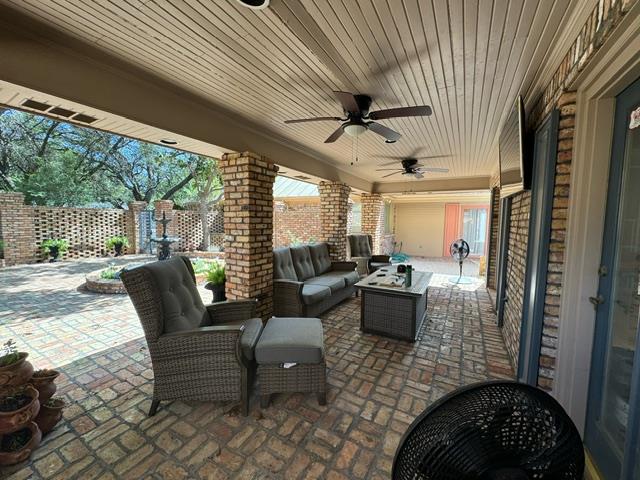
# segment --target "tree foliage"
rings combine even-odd
[[[203,192],[210,186],[219,184],[215,159],[143,142],[109,133],[64,123],[45,117],[8,109],[0,109],[0,189],[25,193],[27,203],[54,206],[82,206],[100,204],[122,207],[132,200],[152,201],[156,199],[170,199],[179,204],[189,201],[202,201]],[[209,182],[207,175],[214,176]]]

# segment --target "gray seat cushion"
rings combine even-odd
[[[294,267],[299,281],[303,281],[315,276],[315,273],[308,246],[306,245],[300,245],[302,246],[291,247],[290,249]]]
[[[285,247],[276,249],[273,252],[273,263],[274,279],[291,280],[297,281],[298,280],[294,266],[290,249]]]
[[[319,302],[331,296],[331,291],[329,287],[320,285],[310,285],[304,284],[302,290],[302,297],[303,303],[307,305],[311,305]]]
[[[190,330],[205,326],[210,324],[210,317],[202,301],[194,280],[188,258],[177,256],[168,260],[149,263],[136,268],[146,270],[152,277],[162,302],[163,320],[163,333],[169,333]]]
[[[349,235],[348,237],[351,257],[371,257],[372,255],[371,241],[369,235],[361,234],[355,235]]]
[[[333,293],[342,289],[345,288],[345,277],[332,272],[332,273],[325,274],[305,280],[304,285],[317,285],[329,287],[332,293]]]
[[[256,361],[260,364],[268,364],[291,363],[315,364],[320,363],[324,358],[323,335],[323,329],[321,321],[316,318],[274,318],[269,320],[264,328],[255,351]]]
[[[316,276],[321,275],[327,272],[331,269],[331,261],[328,244],[325,242],[320,242],[309,246],[309,250],[311,257],[314,269]]]
[[[335,271],[331,273],[334,275],[338,275],[340,276],[345,280],[346,286],[350,286],[355,284],[356,283],[360,280],[360,278],[357,271]]]
[[[263,324],[261,318],[252,318],[252,319],[216,324],[217,325],[244,325],[245,327],[240,340],[241,349],[244,357],[248,360],[253,360],[256,346],[263,330]]]

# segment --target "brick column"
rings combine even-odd
[[[164,213],[166,214],[166,218],[172,220],[167,226],[167,236],[175,236],[175,228],[176,226],[173,220],[174,219],[173,201],[169,200],[155,200],[154,203],[154,218],[158,220],[162,219]],[[156,222],[156,234],[159,238],[163,232],[163,227],[161,223]]]
[[[490,210],[490,219],[489,242],[486,263],[487,267],[486,280],[487,287],[495,290],[497,285],[496,280],[497,275],[498,251],[499,222],[500,206],[500,188],[496,186],[491,189]]]
[[[362,194],[361,199],[362,210],[361,217],[361,229],[362,233],[371,235],[373,242],[373,255],[381,254],[382,246],[382,239],[384,232],[384,201],[382,195],[378,194]]]
[[[133,201],[128,204],[128,209],[126,213],[126,234],[129,241],[130,247],[128,248],[126,253],[131,254],[140,253],[139,222],[139,215],[147,206],[147,202],[141,201]]]
[[[24,195],[21,193],[9,192],[0,192],[0,238],[4,243],[4,262],[6,266],[24,263],[32,263],[38,260],[38,246],[35,242],[34,219],[33,208],[29,206],[24,206]]]
[[[340,182],[320,182],[318,188],[320,195],[321,229],[322,240],[328,242],[330,246],[330,254],[333,261],[346,260],[347,248],[347,226],[349,207],[349,196],[351,189],[348,185]]]
[[[269,159],[249,152],[224,154],[219,164],[224,186],[224,215],[226,279],[226,295],[228,300],[258,298],[258,315],[265,320],[272,315],[273,277],[273,185],[278,169]]]

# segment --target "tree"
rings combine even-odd
[[[218,161],[214,159],[203,157],[206,159],[199,164],[194,174],[192,185],[192,194],[196,199],[202,227],[203,237],[199,249],[206,252],[210,246],[210,232],[208,215],[212,205],[221,197],[223,185],[218,169]]]

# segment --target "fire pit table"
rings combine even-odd
[[[413,271],[412,276],[412,285],[408,287],[403,287],[404,274],[397,274],[394,267],[387,267],[377,271],[366,277],[355,285],[362,295],[361,304],[361,328],[363,332],[379,334],[403,340],[414,342],[426,315],[428,288],[432,276],[431,272],[421,272]]]

